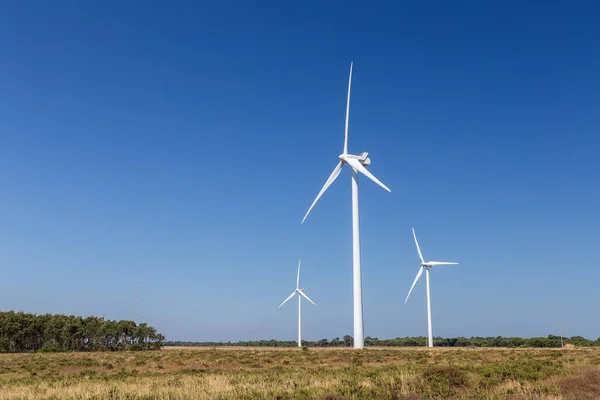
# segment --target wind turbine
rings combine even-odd
[[[297,278],[297,283],[296,288],[290,295],[279,307],[280,308],[287,302],[291,299],[296,295],[298,295],[298,347],[302,347],[301,332],[301,301],[303,296],[305,298],[315,306],[317,305],[304,293],[304,289],[299,288],[299,281],[301,260],[300,258],[298,265]]]
[[[392,191],[366,169],[370,162],[367,151],[358,155],[348,154],[348,130],[350,99],[353,63],[351,63],[349,77],[345,124],[345,138],[344,142],[343,153],[338,156],[339,161],[333,171],[309,208],[302,221],[302,224],[316,203],[330,185],[336,180],[345,164],[348,164],[352,170],[352,214],[353,236],[353,298],[354,320],[354,349],[360,349],[364,347],[363,320],[362,285],[360,246],[359,209],[358,184],[358,174],[359,172],[389,192]]]
[[[413,235],[418,253],[421,260],[421,265],[419,269],[415,279],[410,289],[405,301],[405,305],[415,285],[421,276],[424,269],[426,274],[426,281],[427,303],[428,327],[428,346],[433,348],[433,336],[432,332],[431,311],[430,291],[429,274],[429,269],[436,266],[441,265],[455,265],[459,263],[453,262],[447,262],[431,261],[425,262],[423,256],[421,252],[414,228],[412,228]]]

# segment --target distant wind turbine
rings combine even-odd
[[[311,303],[316,306],[316,304],[304,293],[304,289],[299,288],[299,281],[301,260],[300,258],[298,265],[297,278],[297,283],[296,288],[290,295],[279,307],[280,308],[287,302],[291,299],[296,295],[298,295],[298,347],[302,347],[301,331],[302,333],[301,316],[301,305],[302,297],[306,298]]]
[[[358,174],[359,172],[389,192],[392,191],[366,169],[370,162],[368,153],[364,152],[359,155],[348,154],[348,133],[349,113],[353,63],[351,63],[348,87],[348,91],[346,108],[345,131],[345,137],[343,153],[338,156],[339,162],[316,197],[302,220],[302,224],[316,203],[331,184],[336,180],[345,164],[348,164],[352,169],[352,214],[353,236],[353,298],[354,320],[354,349],[360,349],[364,347],[363,318],[362,285],[361,259],[360,250],[359,204],[358,191]]]
[[[429,269],[436,266],[441,265],[455,265],[459,263],[453,262],[447,262],[431,261],[425,262],[423,256],[421,252],[414,228],[413,227],[412,231],[418,253],[421,260],[421,265],[419,269],[415,279],[410,289],[405,301],[405,305],[415,285],[421,276],[424,269],[426,273],[426,281],[427,303],[428,327],[428,346],[433,347],[432,321],[431,314],[430,286],[429,279]]]

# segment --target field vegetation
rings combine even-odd
[[[528,399],[564,400],[571,399],[600,399],[600,349],[590,348],[548,349],[408,348],[369,348],[359,351],[342,348],[288,348],[198,347],[192,348],[166,347],[161,350],[145,352],[97,352],[0,354],[0,400],[59,399],[119,399],[138,400],[161,399],[177,400],[198,399],[318,399],[326,400],[361,399]]]

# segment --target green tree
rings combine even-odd
[[[344,345],[347,347],[352,347],[353,345],[353,337],[350,335],[345,335],[343,338]]]

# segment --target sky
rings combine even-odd
[[[354,62],[348,151],[369,152],[371,172],[392,189],[390,194],[366,179],[359,180],[365,335],[382,338],[427,335],[425,281],[419,281],[406,305],[404,300],[420,265],[410,229],[415,227],[425,258],[461,263],[430,271],[434,336],[542,336],[554,334],[599,338],[600,274],[600,54],[598,50],[600,5],[591,1],[394,2],[310,1],[299,3],[268,1],[174,2],[13,0],[0,3],[0,309],[147,321],[171,340],[215,341],[296,338],[296,303],[277,308],[295,287],[297,259],[302,258],[301,285],[318,306],[303,305],[303,338],[314,340],[352,334],[352,283],[351,174],[346,168],[301,225],[302,218],[342,153],[349,62]]]

